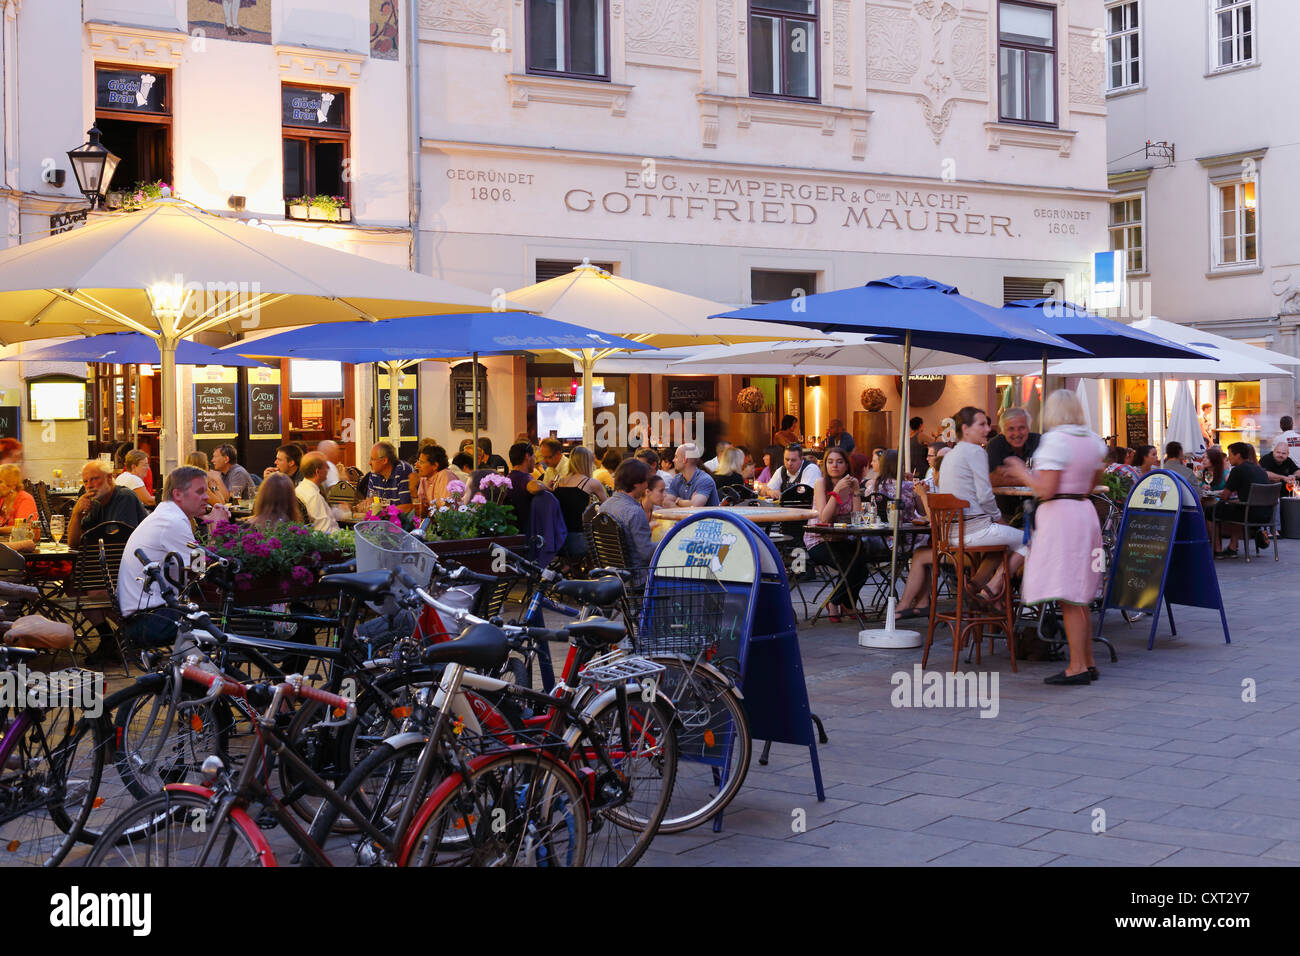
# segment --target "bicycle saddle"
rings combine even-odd
[[[423,652],[423,661],[428,664],[445,663],[458,664],[478,669],[489,669],[497,667],[506,660],[510,649],[508,638],[502,630],[488,623],[470,625],[457,639],[433,645]]]
[[[623,584],[621,579],[615,575],[588,580],[566,580],[555,585],[553,589],[556,594],[569,598],[583,605],[607,606],[619,600],[623,593]]]
[[[588,620],[575,622],[567,625],[565,629],[574,640],[583,645],[596,648],[609,646],[622,640],[626,634],[626,628],[623,623],[602,618],[593,618]]]
[[[343,590],[368,600],[376,600],[391,593],[391,573],[386,570],[373,570],[371,571],[325,575],[321,580],[322,585],[339,587]]]

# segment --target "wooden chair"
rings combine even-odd
[[[340,480],[330,487],[326,494],[326,500],[332,504],[352,504],[356,497],[356,486],[348,480]]]
[[[931,575],[929,620],[922,665],[925,669],[937,624],[945,623],[950,626],[953,634],[953,673],[957,672],[960,652],[973,634],[976,663],[980,663],[980,648],[986,627],[999,630],[1005,635],[1014,672],[1018,670],[1015,653],[1014,622],[1008,549],[1002,545],[969,546],[965,544],[964,511],[970,503],[952,495],[930,494],[926,503],[931,517],[931,544],[934,550],[933,571]],[[986,555],[999,555],[1005,588],[1002,610],[981,608],[973,599],[970,572]],[[945,563],[952,569],[955,582],[955,608],[951,611],[938,612],[938,584],[941,571]]]
[[[48,486],[44,481],[35,483],[32,492],[36,504],[42,539],[47,541],[52,539],[52,533],[50,524],[51,508],[50,498],[48,492]]]

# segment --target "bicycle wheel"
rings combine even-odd
[[[514,750],[476,759],[467,778],[456,775],[433,798],[436,802],[415,835],[406,866],[495,866],[568,867],[584,865],[587,854],[588,821],[583,794],[570,771],[541,750]]]
[[[173,709],[172,680],[138,682],[117,698],[113,721],[115,742],[114,765],[123,784],[133,798],[142,799],[159,791],[167,784],[201,782],[200,768],[207,756],[216,755],[229,765],[228,745],[233,724],[229,704],[220,699],[198,706]],[[176,701],[192,704],[204,695],[197,688],[182,686]]]
[[[662,655],[651,658],[666,669],[658,678],[657,690],[673,701],[678,717],[677,736],[678,763],[671,801],[659,828],[662,833],[685,832],[711,819],[728,805],[744,784],[752,758],[752,738],[747,714],[731,683],[720,680],[711,670],[696,666],[690,658],[677,655]]]
[[[104,762],[104,750],[94,747],[94,721],[79,719],[80,712],[70,708],[55,708],[46,712],[26,711],[26,717],[15,717],[5,731],[20,734],[12,743],[6,763],[0,771],[0,861],[3,865],[56,866],[63,861],[76,843],[98,789]]]
[[[87,867],[180,867],[209,866],[236,867],[265,865],[259,845],[263,842],[255,826],[246,820],[235,820],[228,815],[215,833],[215,804],[205,796],[187,791],[164,790],[139,801],[109,824],[95,844],[86,862]],[[202,856],[211,838],[211,847],[206,858]]]
[[[592,802],[592,831],[588,839],[586,866],[632,866],[639,860],[653,839],[668,808],[672,795],[678,762],[677,739],[670,711],[660,698],[648,702],[635,693],[627,697],[628,733],[625,739],[618,698],[612,695],[586,712],[613,768],[612,776],[591,739],[573,740],[574,732],[570,734],[574,765],[589,769],[594,775],[595,795]]]

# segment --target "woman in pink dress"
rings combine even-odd
[[[1097,513],[1088,496],[1100,477],[1106,447],[1100,438],[1086,427],[1083,408],[1075,392],[1059,389],[1049,396],[1044,410],[1044,435],[1033,457],[1034,469],[1031,473],[1019,459],[1006,460],[1014,481],[1030,486],[1039,500],[1031,546],[1023,574],[1022,595],[1024,604],[1059,603],[1070,650],[1069,663],[1065,670],[1044,680],[1050,684],[1087,684],[1099,676],[1092,654],[1089,605],[1097,595],[1102,576],[1102,541]]]

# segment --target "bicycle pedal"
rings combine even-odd
[[[260,830],[272,830],[279,827],[279,821],[268,809],[257,816],[256,823]]]

